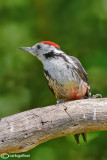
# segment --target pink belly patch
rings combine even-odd
[[[73,100],[83,99],[81,98],[86,94],[87,88],[86,84],[84,83],[80,84],[82,85],[77,86],[76,84],[72,84],[68,83],[65,88],[66,97],[64,101]]]

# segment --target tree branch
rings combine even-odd
[[[7,153],[16,153],[23,152],[27,151],[44,142],[54,138],[72,134],[76,134],[86,132],[94,131],[107,130],[107,98],[102,98],[98,99],[86,99],[68,102],[55,105],[42,108],[38,108],[30,110],[20,113],[7,117],[1,119],[0,122],[0,154]]]

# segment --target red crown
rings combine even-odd
[[[51,45],[57,48],[60,48],[58,45],[53,42],[47,41],[43,41],[39,43],[41,43],[48,44],[46,45]]]

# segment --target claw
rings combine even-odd
[[[87,138],[86,133],[81,133],[81,134],[83,138],[84,142],[87,142]]]
[[[96,94],[91,97],[92,98],[102,98],[102,95],[100,94]]]
[[[61,99],[58,99],[57,102],[57,104],[65,102]]]
[[[81,134],[75,134],[74,136],[77,143],[78,145],[79,143],[79,135]]]

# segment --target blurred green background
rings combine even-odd
[[[107,0],[67,0],[18,0],[1,0],[0,3],[0,117],[3,117],[37,107],[41,107],[57,103],[53,95],[48,89],[45,78],[43,74],[42,64],[33,56],[26,52],[19,50],[19,47],[27,46],[31,46],[40,41],[49,40],[54,42],[60,45],[61,49],[70,55],[76,56],[81,62],[88,74],[89,80],[91,87],[92,94],[100,93],[104,97],[106,97],[107,89]],[[77,145],[73,136],[68,136],[55,139],[40,145],[25,154],[30,154],[30,158],[25,159],[38,160],[75,160],[107,160],[107,132],[96,132],[88,133],[88,141],[86,145],[81,139],[81,145]]]

